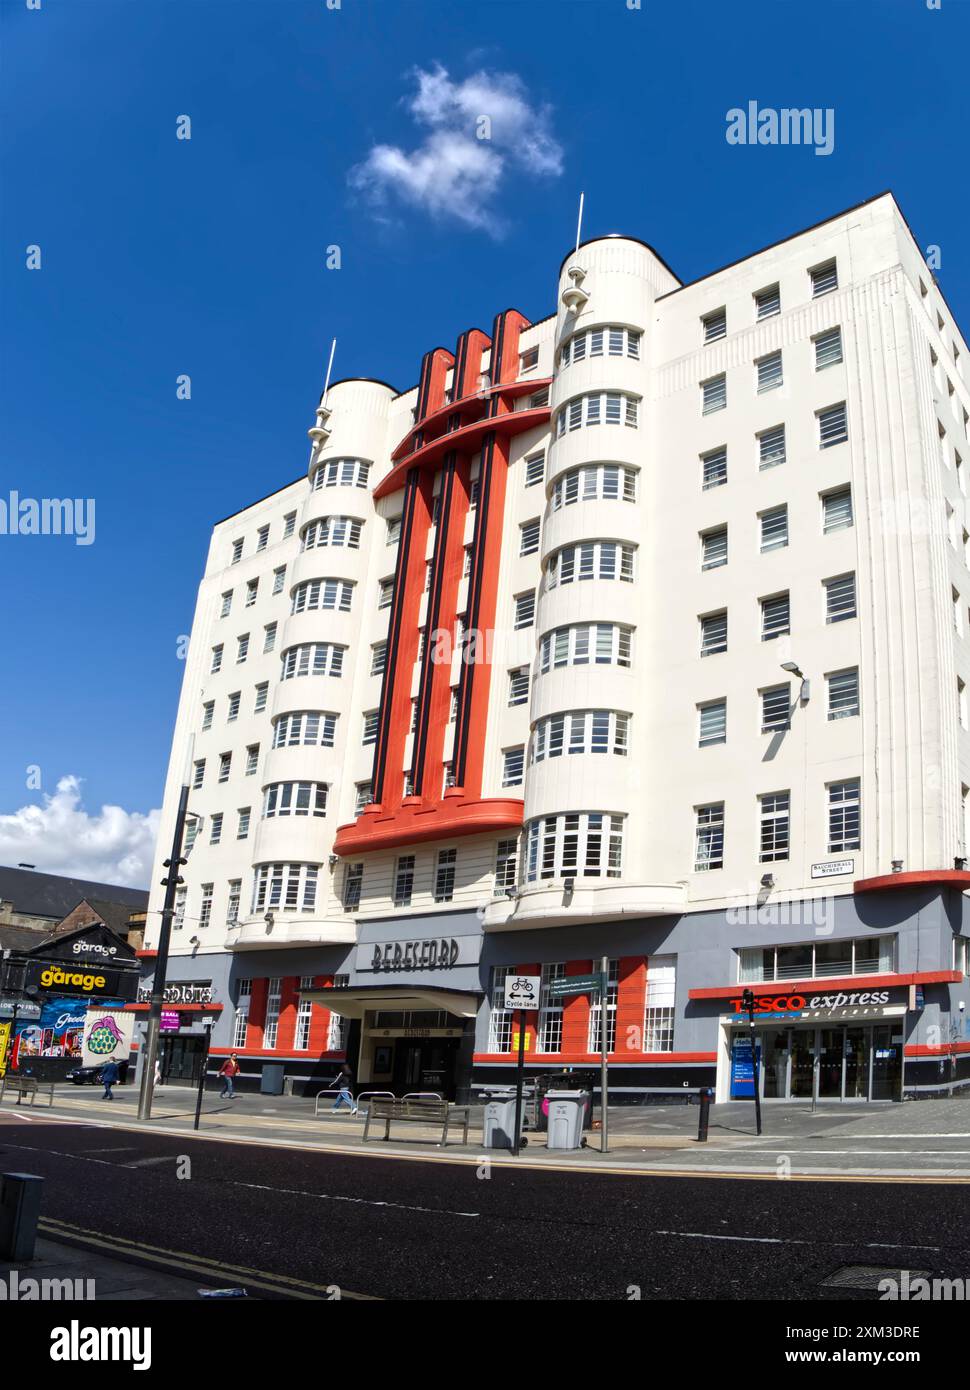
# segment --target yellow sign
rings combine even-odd
[[[10,1022],[2,1022],[0,1025],[0,1077],[5,1076],[6,1066],[6,1058],[12,1025]]]
[[[512,1051],[517,1052],[519,1048],[519,1042],[520,1036],[518,1032],[514,1032],[512,1036]],[[525,1045],[524,1049],[527,1053],[531,1047],[531,1035],[527,1032],[525,1036]]]

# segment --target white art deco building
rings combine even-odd
[[[508,1073],[517,1024],[503,1006],[505,976],[527,970],[544,978],[541,1008],[527,1020],[528,1067],[544,1072],[593,1062],[599,1005],[586,994],[554,998],[547,983],[610,957],[611,1085],[630,1100],[716,1083],[719,1099],[745,1092],[738,1013],[741,989],[755,989],[766,1098],[897,1098],[970,1084],[966,830],[970,759],[968,347],[892,196],[885,194],[685,285],[647,243],[620,235],[590,241],[566,257],[538,322],[511,308],[424,356],[415,388],[356,378],[332,385],[316,414],[306,472],[215,527],[198,600],[174,737],[159,844],[167,854],[183,768],[192,756],[191,836],[169,973],[179,999],[210,999],[218,1014],[214,1051],[238,1050],[250,1085],[272,1061],[314,1090],[347,1052],[361,1088],[462,1092]],[[188,1012],[169,1047],[174,1071],[190,1066],[195,1035]],[[159,924],[161,864],[154,871],[148,945]]]

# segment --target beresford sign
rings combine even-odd
[[[477,963],[481,947],[480,935],[451,937],[447,936],[358,944],[356,955],[357,971],[400,972],[435,970],[446,970]]]

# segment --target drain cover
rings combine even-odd
[[[876,1291],[882,1280],[889,1279],[900,1282],[902,1272],[899,1267],[884,1267],[860,1265],[852,1265],[839,1268],[821,1282],[821,1287],[851,1288]],[[929,1271],[917,1270],[908,1270],[909,1279],[929,1277]]]

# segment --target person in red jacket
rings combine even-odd
[[[218,1074],[221,1080],[222,1088],[221,1099],[235,1099],[233,1082],[235,1077],[240,1073],[241,1069],[235,1053],[232,1053],[220,1069]]]

